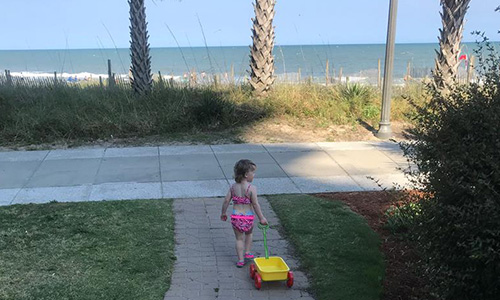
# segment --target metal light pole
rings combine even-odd
[[[398,0],[390,0],[390,4],[386,50],[384,72],[383,90],[382,97],[382,103],[381,120],[379,124],[379,129],[376,136],[381,139],[387,139],[391,137],[392,133],[390,119],[390,109],[392,89],[392,77],[394,61],[394,50],[396,27],[396,21]]]

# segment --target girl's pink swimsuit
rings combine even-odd
[[[249,214],[242,214],[240,213],[236,214],[233,210],[233,214],[231,216],[231,223],[234,228],[242,233],[251,231],[253,227],[254,217],[253,212],[250,211]],[[233,204],[250,205],[252,200],[247,196],[249,191],[250,185],[249,185],[245,193],[244,197],[241,197],[234,195],[233,186],[231,186],[231,192]]]

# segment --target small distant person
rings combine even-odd
[[[226,212],[231,200],[233,203],[233,211],[230,218],[236,240],[236,251],[238,259],[236,266],[241,269],[249,260],[255,258],[251,252],[255,214],[259,217],[260,223],[264,225],[268,224],[267,220],[263,215],[257,197],[257,191],[255,186],[251,185],[254,178],[257,167],[251,160],[243,159],[237,162],[234,167],[234,173],[235,183],[230,188],[226,195],[222,206],[222,210],[220,218],[223,222],[227,220]]]

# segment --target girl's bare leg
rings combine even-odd
[[[247,253],[251,252],[252,245],[253,239],[253,233],[252,231],[245,233],[245,253]]]
[[[236,250],[239,262],[244,260],[244,253],[243,253],[245,241],[244,240],[244,233],[240,232],[237,230],[233,228],[235,234],[236,242]]]

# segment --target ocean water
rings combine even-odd
[[[378,76],[378,60],[381,59],[381,67],[383,75],[385,44],[364,44],[362,45],[314,45],[276,46],[274,50],[276,75],[281,79],[293,80],[298,77],[299,69],[301,78],[312,77],[318,79],[325,78],[326,65],[328,60],[330,77],[338,78],[342,68],[342,76],[362,80],[375,81]],[[130,56],[129,49],[77,49],[55,50],[0,50],[0,70],[9,70],[13,76],[53,76],[54,72],[67,76],[76,75],[80,78],[90,76],[107,76],[107,60],[111,59],[112,71],[125,77],[128,72],[130,64]],[[174,48],[151,48],[152,72],[156,74],[160,71],[164,75],[172,75],[177,79],[194,70],[199,74],[221,74],[227,77],[233,68],[236,79],[248,77],[250,49],[246,46],[235,46],[233,47],[196,47]],[[395,80],[400,80],[407,74],[408,66],[412,77],[423,77],[429,74],[434,66],[435,50],[439,48],[437,44],[396,44],[395,49],[394,74]],[[476,44],[467,42],[463,47],[463,54],[472,55]]]

